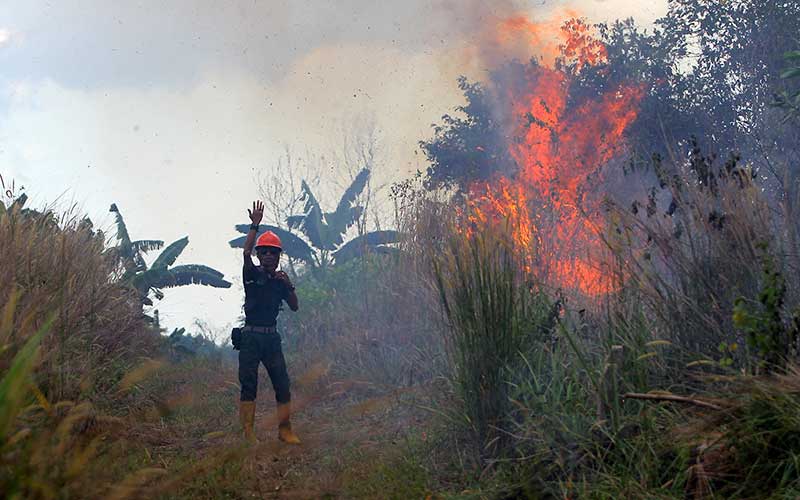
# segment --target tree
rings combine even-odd
[[[434,125],[434,137],[428,141],[420,141],[420,146],[430,163],[425,181],[425,187],[431,189],[442,187],[454,187],[464,192],[472,182],[488,179],[497,172],[506,174],[516,171],[516,165],[508,152],[507,141],[505,137],[505,125],[496,119],[496,103],[489,88],[479,83],[471,83],[463,76],[458,79],[458,86],[464,94],[466,105],[457,107],[455,112],[460,113],[463,117],[446,114],[442,117],[443,125]],[[491,73],[490,78],[500,77],[498,73]]]
[[[124,283],[128,283],[138,291],[142,304],[153,305],[148,296],[151,290],[159,301],[163,296],[162,288],[200,284],[220,288],[231,288],[231,283],[223,279],[224,274],[206,265],[190,264],[171,267],[188,244],[188,236],[175,241],[164,249],[148,269],[143,257],[149,251],[161,249],[165,243],[160,240],[143,240],[131,241],[123,218],[116,205],[112,204],[109,210],[116,214],[118,245],[112,249],[119,260],[124,272],[121,279]]]
[[[741,0],[722,2],[714,0],[670,0],[668,14],[656,22],[659,27],[656,40],[672,67],[685,66],[685,85],[677,103],[699,119],[707,132],[704,136],[714,138],[716,151],[738,150],[746,157],[757,156],[748,154],[769,143],[772,155],[783,157],[793,149],[798,138],[779,126],[777,113],[769,113],[774,94],[786,88],[786,82],[779,78],[784,65],[783,54],[796,47],[796,41],[792,35],[800,32],[800,2],[793,0]]]
[[[385,253],[394,251],[389,245],[398,241],[398,232],[391,230],[365,233],[345,243],[344,238],[348,230],[359,218],[363,213],[364,208],[356,203],[357,198],[366,186],[370,173],[369,169],[362,169],[343,194],[335,210],[331,212],[323,212],[320,204],[305,180],[301,181],[302,199],[305,203],[302,214],[291,215],[286,218],[287,229],[272,225],[261,224],[258,231],[259,235],[268,230],[274,232],[281,238],[285,253],[290,257],[303,262],[313,270],[324,269],[333,264],[342,263],[368,252]],[[231,248],[243,248],[247,236],[242,236],[229,241]],[[236,230],[244,234],[249,233],[249,224],[235,225]],[[296,235],[292,230],[301,232],[309,242]]]
[[[700,138],[704,146],[720,154],[736,152],[757,168],[770,173],[778,184],[785,182],[779,165],[795,164],[800,156],[800,129],[781,124],[786,114],[771,108],[776,94],[786,96],[785,102],[796,96],[791,80],[780,76],[793,74],[782,56],[795,53],[797,41],[791,34],[800,33],[800,0],[669,0],[669,9],[651,32],[640,29],[631,19],[595,26],[605,49],[605,57],[594,64],[576,64],[563,52],[555,68],[568,82],[568,108],[623,84],[637,86],[643,90],[635,121],[627,128],[626,139],[633,162],[649,164],[653,154],[682,157],[691,149],[691,137]],[[516,139],[503,124],[505,91],[525,83],[526,74],[536,74],[530,69],[537,64],[535,60],[528,64],[512,61],[489,73],[488,82],[474,83],[458,80],[468,104],[457,109],[463,116],[442,116],[442,123],[434,128],[434,138],[420,144],[430,162],[427,178],[428,187],[453,186],[463,189],[475,180],[484,180],[497,173],[507,176],[517,168],[504,151]]]

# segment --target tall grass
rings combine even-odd
[[[441,251],[429,254],[444,313],[450,324],[445,336],[454,386],[463,405],[464,418],[474,433],[480,454],[485,458],[501,455],[509,441],[510,415],[512,406],[510,381],[516,369],[523,361],[522,355],[533,344],[541,345],[547,340],[559,311],[529,280],[524,271],[523,261],[508,232],[498,226],[468,234],[454,227],[444,235]]]
[[[428,383],[441,372],[443,357],[434,302],[426,297],[430,294],[420,276],[408,263],[409,259],[405,255],[372,255],[327,269],[324,273],[306,274],[297,279],[296,285],[301,307],[297,313],[285,312],[278,317],[290,366],[295,373],[304,373],[324,365],[325,376],[319,379],[319,383],[348,380],[356,382],[369,393],[378,393],[400,387],[417,386]]]
[[[501,226],[460,229],[458,214],[445,204],[422,201],[414,218],[422,229],[415,242],[429,264],[448,326],[444,333],[456,402],[450,412],[459,413],[474,435],[475,451],[484,467],[481,481],[487,497],[666,498],[704,498],[716,495],[790,497],[797,492],[798,449],[794,417],[796,374],[754,377],[761,353],[747,346],[747,332],[733,319],[736,303],[757,305],[771,283],[762,269],[765,261],[773,262],[772,273],[786,277],[786,302],[775,322],[789,328],[799,293],[792,258],[798,254],[784,220],[780,219],[752,171],[734,161],[720,166],[696,152],[690,160],[658,165],[662,191],[645,210],[632,210],[626,205],[609,205],[609,226],[602,234],[618,269],[613,293],[592,299],[573,297],[557,307],[526,277],[524,260]],[[663,391],[689,396],[687,405],[622,399],[622,394]],[[691,400],[712,400],[722,411],[692,405]],[[785,344],[785,355],[795,355],[796,346]],[[612,352],[625,353],[617,361],[607,356]],[[611,407],[610,416],[599,410]]]
[[[0,216],[0,296],[10,305],[6,319],[9,330],[13,332],[0,356],[0,369],[7,369],[11,358],[53,312],[55,316],[50,335],[43,339],[36,374],[41,390],[47,397],[55,400],[70,399],[82,393],[101,395],[111,390],[127,368],[134,364],[137,356],[151,352],[159,339],[145,327],[141,310],[132,291],[116,283],[113,277],[116,263],[112,255],[105,251],[105,238],[101,231],[95,231],[88,219],[79,217],[73,208],[60,215],[48,209],[41,211],[23,211],[16,207]]]
[[[106,415],[102,408],[123,416],[130,402],[121,397],[118,384],[129,370],[140,362],[140,356],[154,353],[159,343],[157,335],[146,328],[134,294],[126,288],[115,283],[113,278],[114,262],[104,251],[104,236],[93,229],[90,223],[69,213],[59,216],[51,211],[24,211],[16,206],[10,210],[0,212],[0,298],[3,302],[0,333],[0,489],[11,498],[60,498],[101,495],[111,480],[102,470],[104,462],[98,458],[106,445],[120,439],[108,439],[112,430],[119,432],[120,418]]]
[[[733,378],[724,397],[715,400],[724,410],[703,412],[676,435],[696,450],[691,471],[691,484],[696,497],[745,498],[756,498],[768,493],[771,498],[796,498],[800,493],[800,368],[792,364],[784,374],[771,377],[744,376]]]
[[[396,221],[403,237],[397,252],[390,254],[370,254],[330,267],[319,273],[303,273],[295,280],[301,307],[297,313],[285,312],[278,319],[284,335],[284,343],[291,367],[298,373],[316,370],[320,365],[325,367],[325,376],[319,379],[320,383],[348,380],[370,393],[380,393],[400,387],[424,387],[443,374],[445,363],[438,296],[429,273],[429,268],[416,238],[424,234],[417,231],[419,221],[408,212]]]

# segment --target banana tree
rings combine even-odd
[[[261,224],[258,231],[259,235],[268,230],[277,234],[281,239],[287,256],[308,265],[312,271],[324,269],[333,264],[339,264],[368,253],[388,253],[396,251],[390,245],[398,241],[398,231],[377,231],[364,234],[345,242],[344,238],[349,228],[358,221],[364,211],[363,207],[357,204],[357,198],[366,186],[370,173],[369,169],[362,169],[343,194],[333,212],[323,212],[320,204],[305,180],[301,182],[302,199],[305,203],[303,213],[287,217],[286,223],[287,229],[272,225]],[[241,236],[228,242],[232,248],[243,248],[247,236]],[[250,229],[248,224],[235,225],[237,231],[246,235]],[[301,233],[306,239],[301,238],[297,233]]]
[[[138,292],[143,305],[153,305],[149,297],[151,290],[158,301],[164,297],[162,289],[197,284],[221,288],[231,288],[231,283],[223,279],[224,274],[208,266],[197,264],[172,266],[188,244],[188,236],[175,241],[163,250],[149,268],[144,260],[143,255],[150,251],[162,248],[165,242],[159,240],[143,240],[131,241],[124,220],[116,205],[112,204],[110,211],[116,213],[118,246],[113,248],[125,271],[121,280],[132,285]]]

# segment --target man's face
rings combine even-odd
[[[278,263],[280,258],[281,250],[275,247],[258,247],[256,250],[256,255],[259,260],[261,266],[266,270],[273,273],[277,268]]]

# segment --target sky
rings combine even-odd
[[[156,304],[165,328],[184,326],[193,333],[195,319],[204,322],[222,342],[241,313],[241,251],[226,244],[236,235],[233,224],[248,222],[247,209],[259,195],[259,180],[267,177],[286,150],[324,154],[340,152],[345,135],[373,131],[378,147],[374,174],[380,185],[397,181],[426,166],[416,144],[431,135],[431,125],[463,102],[455,81],[460,74],[480,80],[486,61],[470,59],[488,19],[524,12],[534,20],[554,18],[571,8],[593,22],[632,16],[644,26],[666,12],[666,0],[572,0],[564,1],[394,0],[145,0],[118,2],[99,0],[4,0],[0,1],[0,173],[4,184],[30,196],[30,206],[77,207],[99,227],[114,232],[110,203],[118,204],[133,239],[161,239],[168,243],[189,235],[189,245],[176,264],[202,263],[220,270],[235,285],[226,291],[198,285],[166,290],[166,298]],[[345,165],[331,165],[322,181],[322,203],[332,209],[337,200],[325,195],[336,192],[346,174]]]

